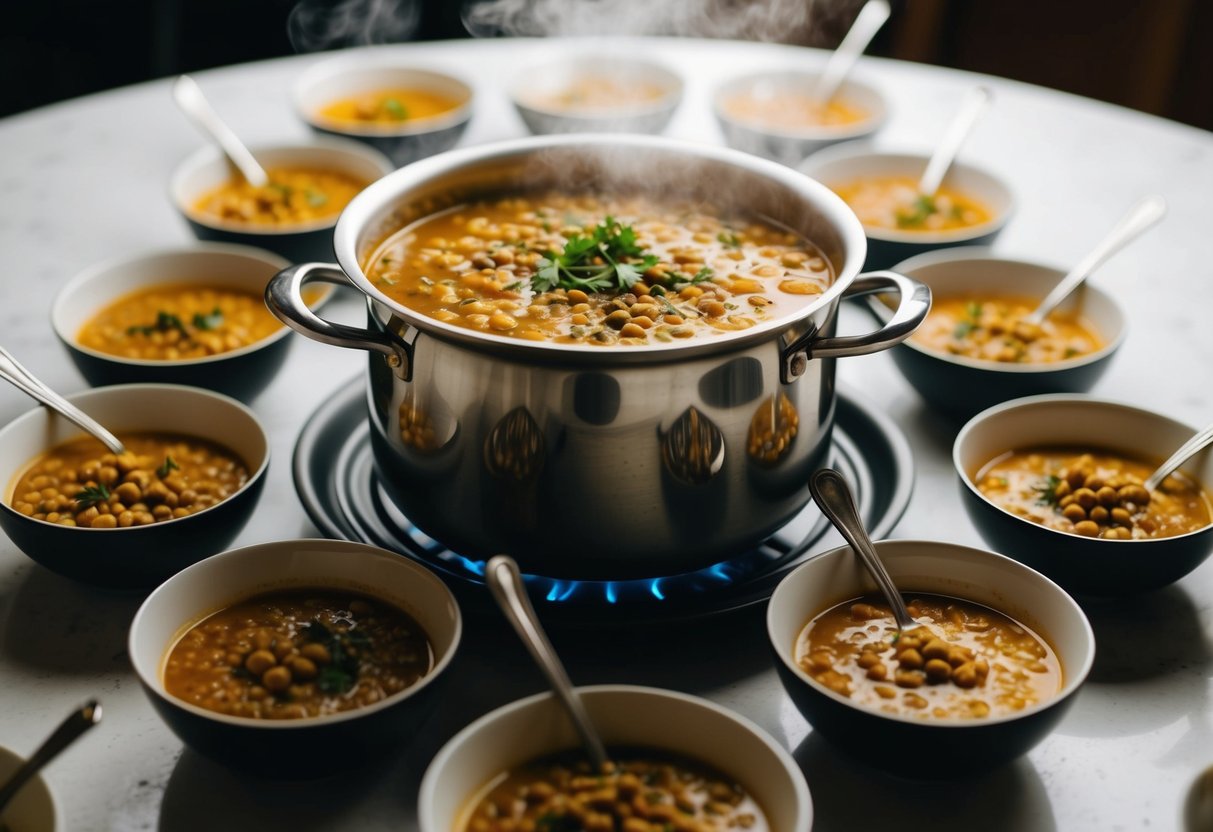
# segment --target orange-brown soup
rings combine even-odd
[[[967,297],[932,298],[931,310],[911,339],[924,347],[953,355],[1002,363],[1053,363],[1087,355],[1103,348],[1105,343],[1091,324],[1078,315],[1052,311],[1039,325],[1024,320],[1040,304],[1038,299],[1014,297],[987,298]]]

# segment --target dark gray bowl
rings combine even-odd
[[[390,56],[359,52],[327,60],[314,65],[301,75],[294,89],[295,108],[300,117],[318,134],[357,140],[386,155],[397,168],[448,149],[455,145],[464,133],[473,113],[473,90],[468,84],[450,75],[407,66]],[[420,88],[447,95],[460,102],[454,110],[433,117],[402,122],[398,125],[347,125],[330,122],[319,115],[320,108],[336,99],[386,87]]]
[[[977,360],[926,348],[910,338],[894,348],[890,353],[901,372],[930,405],[960,420],[996,404],[1024,396],[1048,393],[1083,392],[1091,388],[1106,371],[1127,335],[1127,320],[1121,304],[1114,296],[1088,283],[1072,294],[1058,309],[1065,313],[1081,313],[1105,340],[1105,347],[1093,353],[1060,362],[1040,364],[1013,364]],[[1030,262],[997,256],[987,248],[957,248],[920,255],[895,265],[894,270],[927,284],[936,299],[962,294],[995,297],[1010,295],[1043,298],[1064,275],[1064,270]],[[879,298],[871,297],[867,301],[874,314],[883,320],[892,313]]]
[[[448,670],[461,640],[462,622],[458,604],[440,579],[424,567],[399,555],[360,543],[329,540],[286,540],[244,547],[219,554],[178,573],[151,593],[137,612],[131,625],[128,648],[131,662],[143,688],[160,717],[188,746],[226,766],[272,778],[316,778],[348,770],[409,744],[440,702]],[[164,656],[186,627],[219,610],[248,597],[275,589],[317,587],[341,588],[371,595],[403,609],[424,628],[433,650],[434,664],[431,672],[409,688],[369,706],[328,716],[288,720],[262,720],[218,714],[178,699],[164,689],[161,669]]]
[[[270,252],[245,246],[212,243],[184,249],[154,251],[95,265],[78,274],[60,290],[51,308],[51,325],[78,369],[92,386],[132,383],[174,383],[215,390],[248,402],[272,381],[285,359],[295,336],[285,327],[255,343],[237,350],[203,358],[175,360],[134,359],[104,353],[78,344],[77,337],[81,328],[98,310],[127,294],[167,284],[195,284],[244,290],[260,297],[269,278],[288,265],[286,260]],[[326,287],[324,298],[332,294]]]
[[[177,167],[170,181],[170,198],[198,240],[247,245],[270,250],[291,262],[328,261],[333,259],[333,232],[340,213],[305,224],[279,228],[228,222],[198,215],[192,207],[203,194],[227,181],[235,174],[229,164],[216,147],[207,146],[188,157]],[[252,147],[251,151],[263,167],[290,166],[308,166],[342,171],[372,182],[394,169],[390,160],[380,152],[350,139],[325,138],[308,145],[287,145]]]
[[[238,402],[220,394],[189,387],[145,384],[102,387],[66,397],[113,432],[136,431],[162,431],[186,434],[222,444],[240,456],[250,471],[249,481],[235,495],[198,514],[143,526],[108,529],[68,527],[26,517],[12,508],[7,490],[0,504],[0,527],[25,554],[45,567],[74,580],[98,586],[129,589],[152,587],[185,567],[224,549],[242,531],[259,499],[269,461],[269,438],[252,412]],[[84,434],[78,427],[41,406],[18,417],[0,431],[0,481],[12,482],[29,464],[50,448]]]
[[[953,462],[959,478],[961,498],[970,519],[989,545],[1051,577],[1072,593],[1095,596],[1126,596],[1144,593],[1171,584],[1199,566],[1213,551],[1213,525],[1177,537],[1137,540],[1112,540],[1088,538],[1046,528],[996,506],[982,494],[973,481],[978,471],[997,456],[1009,450],[1044,445],[1099,448],[1122,452],[1142,460],[1161,462],[1195,433],[1195,429],[1160,414],[1120,403],[1076,395],[1044,395],[1012,401],[986,410],[969,421],[960,431],[953,446]],[[1213,453],[1208,448],[1182,467],[1203,485],[1213,484]]]
[[[992,244],[1015,211],[1012,191],[1002,180],[986,170],[956,161],[949,170],[943,184],[970,195],[989,207],[993,218],[989,222],[968,228],[945,231],[910,231],[864,226],[868,247],[864,270],[891,268],[894,264],[914,256],[938,249],[960,246],[986,246]],[[854,141],[828,147],[813,154],[798,167],[802,172],[830,187],[841,185],[868,176],[905,176],[917,180],[927,165],[929,154],[896,152],[876,150],[867,141]]]
[[[1050,643],[1061,661],[1065,685],[1055,697],[1013,715],[964,721],[928,721],[865,709],[813,680],[795,661],[796,638],[812,618],[835,605],[878,590],[849,547],[844,546],[819,555],[791,572],[778,586],[768,605],[767,626],[776,668],[787,693],[810,724],[842,753],[853,755],[864,764],[903,776],[927,779],[959,778],[975,775],[1004,764],[1027,752],[1051,732],[1070,708],[1093,663],[1096,639],[1083,611],[1069,595],[1043,575],[999,554],[954,544],[928,541],[877,541],[878,553],[900,589],[949,595],[984,604],[1026,624]]]

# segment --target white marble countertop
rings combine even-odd
[[[702,694],[755,720],[795,754],[813,791],[819,830],[888,828],[1035,830],[1175,829],[1191,778],[1213,760],[1213,561],[1164,591],[1125,604],[1088,607],[1100,645],[1094,671],[1066,721],[1025,759],[963,785],[926,785],[894,780],[857,767],[813,735],[780,687],[768,657],[761,615],[745,615],[672,633],[623,634],[571,658],[574,681],[655,684]],[[304,786],[257,781],[233,774],[184,749],[147,703],[124,654],[127,627],[140,597],[89,590],[36,566],[0,537],[0,743],[27,755],[69,709],[91,695],[105,703],[105,721],[46,772],[68,830],[414,829],[416,787],[430,756],[457,728],[496,705],[543,687],[523,652],[495,621],[472,621],[448,700],[414,743],[383,767]],[[1014,186],[1020,208],[996,246],[1002,252],[1066,266],[1087,251],[1137,197],[1161,192],[1171,205],[1167,220],[1099,271],[1099,284],[1130,299],[1130,337],[1094,394],[1150,406],[1195,426],[1213,416],[1213,326],[1213,245],[1207,200],[1213,191],[1213,137],[1204,132],[1115,107],[1021,84],[912,64],[865,59],[859,73],[886,94],[892,110],[880,144],[928,148],[965,90],[980,80],[995,89],[996,101],[962,154],[1001,173]],[[0,341],[49,384],[67,393],[85,387],[48,325],[51,299],[73,274],[93,262],[150,248],[188,245],[191,234],[169,204],[166,185],[172,167],[202,141],[172,106],[166,80],[70,101],[0,121]],[[876,402],[902,425],[914,447],[918,475],[912,503],[893,537],[939,539],[983,545],[961,509],[949,459],[956,426],[930,413],[884,354],[840,362],[838,378]],[[261,507],[236,544],[317,534],[296,498],[290,475],[290,453],[303,420],[335,389],[363,368],[363,355],[298,338],[284,372],[253,405],[272,435],[273,460]],[[510,75],[556,43],[497,40],[387,46],[417,64],[457,72],[474,84],[479,105],[464,144],[518,136],[524,130],[502,91]],[[760,67],[820,65],[818,52],[758,44],[668,40],[656,52],[686,76],[686,96],[667,134],[702,141],[721,141],[709,108],[710,90],[726,77]],[[292,82],[316,55],[202,72],[196,77],[220,113],[250,144],[307,137],[288,99]],[[31,408],[31,401],[5,385],[0,388],[0,424]],[[359,321],[360,306],[344,299],[329,308],[340,318]],[[865,317],[847,311],[842,328],[867,326]]]

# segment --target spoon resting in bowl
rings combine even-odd
[[[993,92],[985,86],[979,86],[970,91],[960,108],[946,128],[942,139],[933,152],[918,182],[918,198],[932,200],[977,120],[992,100]]]
[[[28,781],[80,736],[99,722],[102,716],[102,708],[97,700],[91,700],[83,706],[72,712],[28,759],[0,787],[0,828],[4,828],[2,818],[4,810]]]
[[[891,11],[889,3],[884,0],[867,0],[839,45],[831,54],[812,91],[812,97],[823,110],[833,98],[875,35],[889,18]]]
[[[219,145],[220,149],[248,182],[255,187],[264,187],[270,182],[267,173],[244,144],[226,123],[222,121],[206,99],[197,83],[189,75],[181,75],[174,81],[172,92],[174,100],[183,113],[200,129]]]
[[[489,560],[485,569],[485,580],[495,600],[539,667],[543,672],[581,739],[585,750],[596,771],[602,771],[608,759],[605,747],[555,651],[545,633],[526,594],[520,570],[516,562],[507,555],[497,555]]]
[[[1158,489],[1162,482],[1185,462],[1201,450],[1213,442],[1213,422],[1199,431],[1180,447],[1152,473],[1148,477],[1143,484],[1146,491],[1152,493]]]

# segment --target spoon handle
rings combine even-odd
[[[823,105],[831,100],[875,35],[891,15],[890,4],[884,0],[869,0],[861,9],[854,22],[838,46],[831,55],[815,85],[812,95],[813,99]]]
[[[174,100],[182,111],[204,132],[214,139],[247,181],[255,187],[264,187],[269,181],[266,172],[235,134],[213,109],[194,80],[189,75],[181,75],[174,82],[172,89]]]
[[[23,366],[4,348],[0,346],[0,378],[5,380],[66,418],[99,440],[112,452],[119,455],[125,453],[125,447],[114,435],[92,418],[46,385]]]
[[[949,124],[942,139],[932,155],[919,181],[918,190],[921,195],[931,197],[937,192],[956,156],[978,118],[992,100],[993,92],[985,86],[979,86],[970,91],[960,109]]]
[[[1139,201],[1108,234],[1105,238],[1064,277],[1025,320],[1038,325],[1041,321],[1099,266],[1146,230],[1153,226],[1165,215],[1167,208],[1165,200],[1160,195],[1150,195]]]
[[[1213,441],[1213,422],[1198,432],[1179,448],[1148,477],[1144,484],[1145,489],[1149,492],[1154,492],[1161,484],[1163,480],[1199,451]]]
[[[507,555],[496,555],[486,564],[485,577],[489,588],[511,624],[546,677],[571,719],[596,769],[600,771],[608,759],[605,748],[555,651],[545,633],[526,594],[521,574],[516,562]]]
[[[815,502],[825,515],[830,519],[859,558],[878,585],[883,595],[890,604],[899,629],[904,630],[918,625],[910,614],[900,594],[884,567],[862,522],[849,487],[842,475],[837,470],[826,468],[815,472],[809,480],[809,490]]]
[[[91,700],[82,707],[72,712],[28,759],[25,763],[18,768],[0,788],[0,814],[26,783],[48,763],[82,734],[100,721],[102,714],[102,708],[96,700]]]

